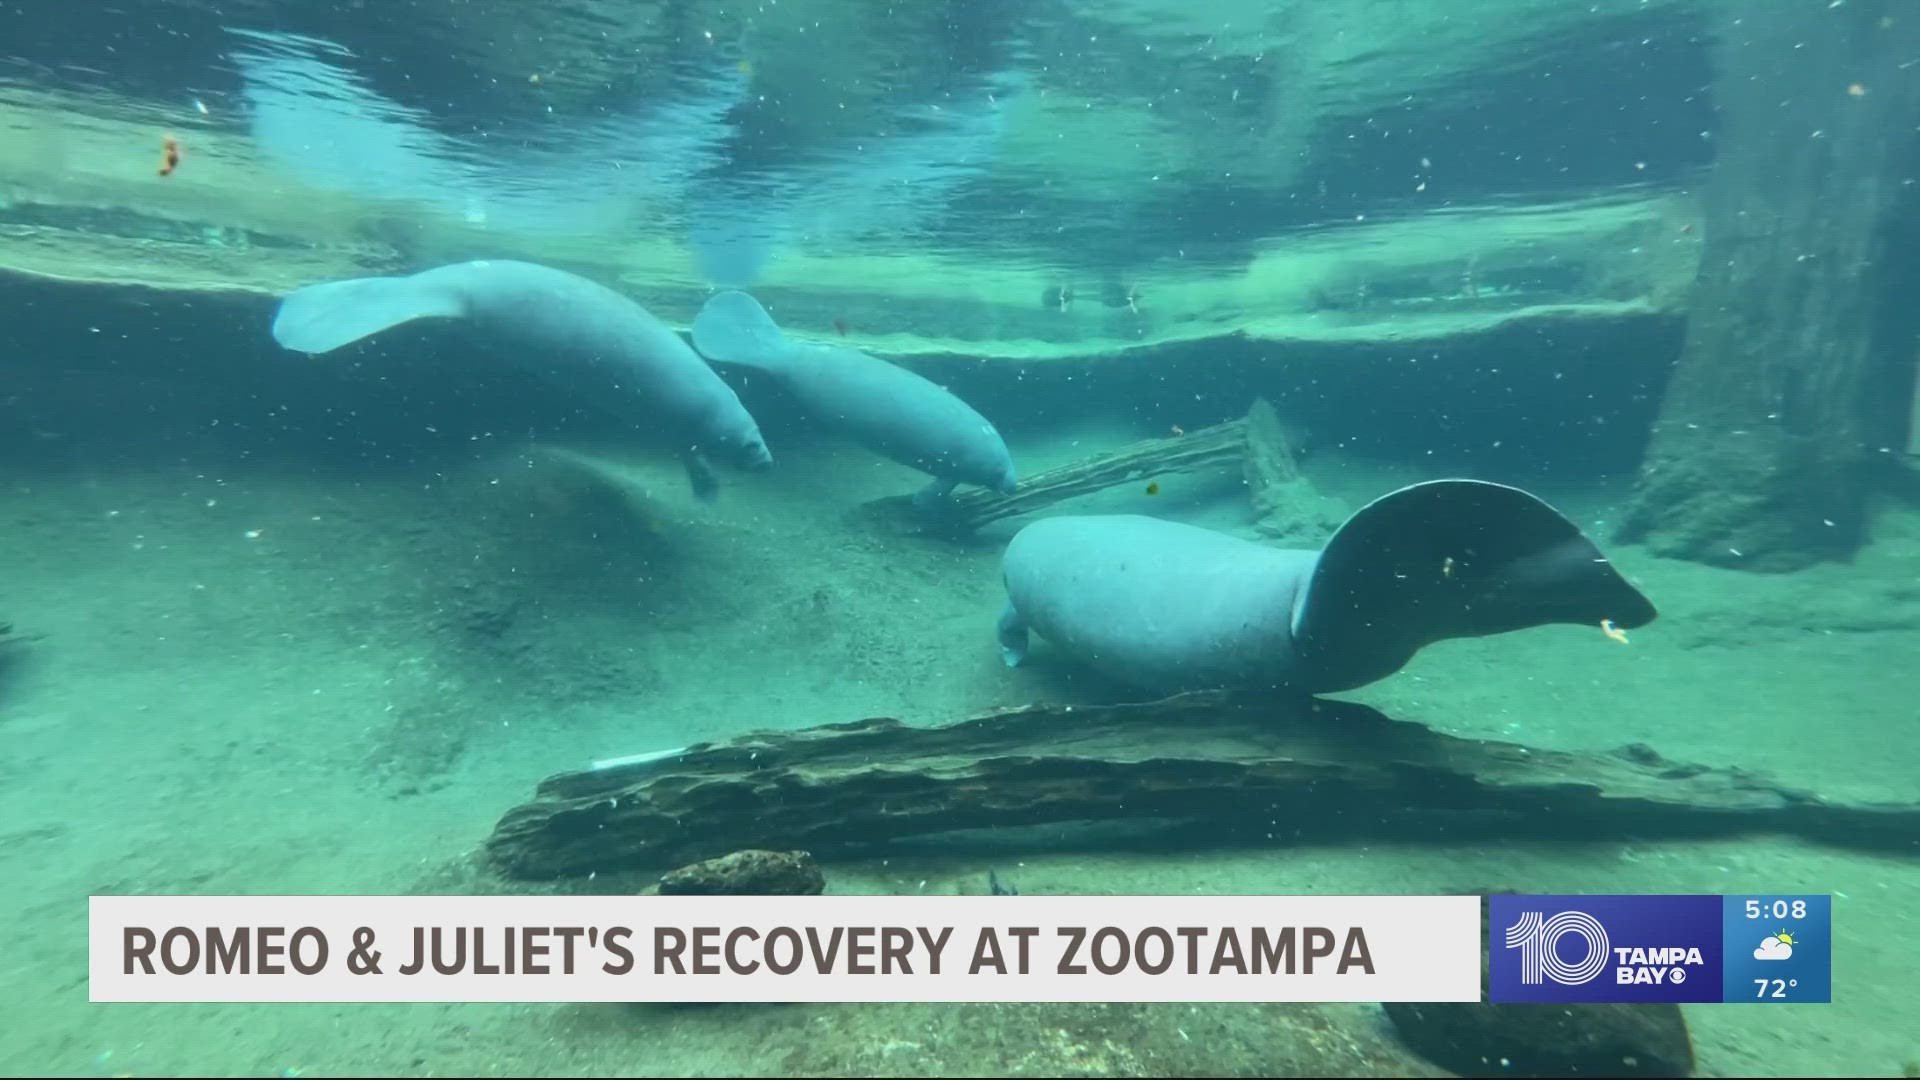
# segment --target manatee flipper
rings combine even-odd
[[[997,634],[1003,661],[1008,668],[1015,668],[1024,662],[1030,642],[1028,625],[1009,600],[1004,606],[997,623]]]
[[[403,323],[426,318],[456,318],[467,313],[462,298],[436,280],[411,277],[369,277],[316,284],[297,289],[283,299],[272,326],[272,335],[283,348],[310,354],[325,353]]]
[[[957,481],[942,479],[935,479],[916,491],[912,498],[913,506],[922,511],[932,511],[942,508],[958,485]]]
[[[682,452],[680,456],[689,480],[694,497],[701,502],[710,503],[717,501],[719,494],[719,481],[716,471],[704,454],[697,450],[690,449]]]
[[[1554,623],[1594,625],[1609,620],[1623,630],[1653,622],[1657,610],[1571,521],[1533,495],[1513,487],[1475,480],[1439,480],[1408,486],[1376,499],[1349,518],[1326,543],[1293,612],[1292,628],[1304,682],[1312,693],[1337,692],[1365,685],[1400,670],[1422,648],[1440,640],[1491,635]]]
[[[735,289],[716,293],[705,303],[692,324],[691,334],[696,350],[711,361],[765,369],[778,368],[790,348],[788,340],[763,306],[749,294]]]

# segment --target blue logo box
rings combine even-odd
[[[1587,1003],[1830,1002],[1831,900],[1823,895],[1496,895],[1489,897],[1489,1000],[1496,1002]]]

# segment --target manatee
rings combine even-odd
[[[695,348],[711,361],[749,368],[775,378],[815,418],[832,423],[870,451],[935,477],[914,499],[923,506],[942,500],[962,481],[1011,495],[1018,478],[1010,453],[993,425],[959,398],[914,372],[851,348],[788,339],[757,300],[743,291],[727,290],[712,296],[695,318],[691,331]]]
[[[446,265],[408,276],[359,278],[308,285],[283,298],[271,330],[281,347],[310,354],[326,353],[398,325],[425,319],[460,320],[513,347],[525,367],[676,441],[696,496],[710,502],[719,489],[707,456],[718,453],[742,469],[765,470],[773,461],[756,423],[730,386],[674,332],[632,299],[586,278],[537,264],[508,260],[482,260]]]
[[[1151,693],[1262,688],[1310,694],[1350,691],[1398,672],[1425,646],[1446,639],[1495,635],[1548,624],[1610,624],[1625,631],[1652,622],[1656,609],[1567,518],[1525,490],[1478,480],[1450,479],[1414,484],[1382,496],[1348,517],[1319,551],[1277,548],[1172,520],[1138,515],[1068,515],[1037,519],[1015,534],[1002,556],[1006,599],[997,630],[1004,661],[1014,667],[1025,661],[1031,631],[1110,678]]]

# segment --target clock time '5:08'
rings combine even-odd
[[[1758,900],[1749,899],[1745,902],[1746,918],[1753,919],[1769,916],[1775,919],[1801,919],[1807,916],[1807,905],[1805,900],[1795,900],[1790,903],[1784,899],[1777,899],[1768,904],[1764,905]]]

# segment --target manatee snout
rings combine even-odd
[[[988,427],[986,437],[967,449],[965,456],[965,465],[957,478],[1005,495],[1014,495],[1018,485],[1018,470],[1010,452],[996,432]]]
[[[736,420],[730,424],[715,420],[709,430],[717,430],[717,437],[711,447],[712,452],[735,468],[747,472],[764,472],[772,467],[773,457],[757,424],[748,419],[744,422]]]
[[[772,465],[772,455],[763,441],[754,436],[739,446],[736,453],[736,462],[739,468],[751,472],[761,472],[769,470]]]

